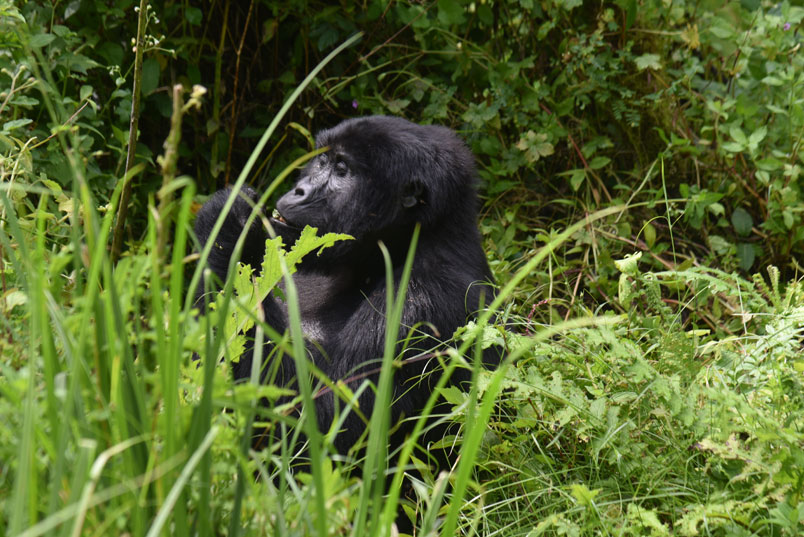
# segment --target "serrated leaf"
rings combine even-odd
[[[318,249],[318,255],[325,248],[332,246],[336,242],[342,240],[353,240],[353,237],[347,234],[327,233],[321,237],[317,236],[317,228],[306,226],[298,239],[287,255],[287,261],[289,270],[295,271],[295,265],[298,264],[303,256]]]
[[[655,70],[661,69],[660,56],[656,54],[648,53],[640,56],[634,59],[635,64],[639,70],[644,70],[649,68]]]
[[[465,20],[463,7],[457,0],[438,0],[438,17],[439,21],[446,25],[456,25],[463,24]]]
[[[532,130],[530,130],[522,136],[515,146],[525,153],[526,160],[531,164],[536,162],[542,157],[548,156],[554,153],[554,147],[551,143],[547,142],[547,134],[543,133],[536,133]]]
[[[573,484],[571,487],[571,494],[581,506],[589,506],[593,505],[595,497],[600,493],[601,489],[591,490],[583,484]]]

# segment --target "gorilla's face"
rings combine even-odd
[[[292,189],[279,199],[276,206],[280,228],[288,228],[300,230],[307,225],[316,227],[323,232],[336,232],[349,233],[353,232],[351,221],[361,212],[361,201],[355,197],[360,193],[360,182],[365,180],[357,171],[353,158],[344,151],[331,149],[313,159],[306,167]]]
[[[396,229],[412,220],[414,209],[423,193],[409,168],[418,162],[408,162],[408,146],[386,127],[381,130],[371,121],[357,119],[343,124],[319,134],[316,143],[317,147],[329,147],[327,151],[314,158],[306,167],[292,189],[280,198],[276,206],[275,229],[289,239],[293,231],[299,232],[306,225],[317,227],[320,232],[348,233],[358,240],[368,235],[374,238],[382,238],[383,231],[389,228]]]
[[[406,244],[414,224],[419,221],[424,229],[440,227],[446,222],[469,218],[469,225],[474,226],[475,202],[473,157],[464,144],[449,129],[428,125],[418,125],[400,118],[374,116],[347,120],[317,136],[316,146],[329,148],[309,163],[292,189],[278,201],[272,222],[274,229],[291,243],[306,225],[317,227],[320,232],[346,233],[357,239],[332,250],[347,251],[361,244],[374,245],[378,239],[386,242],[401,241]]]

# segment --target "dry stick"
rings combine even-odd
[[[134,77],[132,93],[132,102],[128,143],[124,178],[134,164],[138,129],[138,120],[140,101],[144,41],[144,35],[146,23],[147,0],[140,0],[135,55]],[[121,195],[117,218],[113,235],[113,240],[111,254],[112,262],[116,262],[119,257],[122,247],[123,236],[129,204],[131,196],[133,178],[129,177],[124,186]]]
[[[176,175],[178,156],[178,148],[181,138],[182,109],[184,104],[182,96],[183,88],[180,83],[173,86],[173,109],[171,117],[171,126],[169,134],[164,144],[165,154],[158,159],[161,166],[163,179],[162,186],[157,194],[159,203],[156,215],[157,237],[157,258],[162,260],[167,242],[170,218],[170,204],[172,197],[169,187]]]
[[[231,161],[238,111],[238,99],[239,71],[241,55],[243,47],[255,1],[251,0],[241,39],[236,52],[235,79],[234,78],[231,118],[229,134],[229,142],[225,170],[224,186],[228,186],[231,169]]]

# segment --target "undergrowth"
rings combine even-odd
[[[216,2],[202,9],[187,3],[145,3],[139,18],[132,2],[0,2],[0,531],[0,535],[390,535],[397,501],[415,522],[417,535],[794,535],[804,532],[804,311],[801,146],[804,129],[801,36],[804,9],[792,2],[526,1],[363,2],[339,6],[313,0],[287,4]],[[305,417],[273,403],[288,392],[255,382],[234,385],[225,365],[240,353],[238,332],[252,324],[305,364],[298,337],[287,339],[260,324],[251,292],[267,292],[281,273],[242,269],[219,296],[214,314],[199,316],[192,305],[205,254],[191,234],[193,212],[218,185],[262,184],[264,205],[311,148],[311,133],[346,116],[385,112],[459,129],[477,156],[485,203],[480,226],[501,293],[491,309],[443,345],[446,367],[469,366],[477,346],[496,344],[507,350],[503,368],[476,372],[472,390],[445,389],[457,434],[446,439],[458,462],[450,474],[432,475],[413,438],[403,446],[412,492],[399,498],[403,470],[388,469],[388,480],[375,478],[384,467],[383,423],[371,424],[370,461],[333,456],[331,435],[319,434]],[[292,437],[304,430],[320,453],[307,473],[293,473]],[[118,206],[127,180],[134,190],[119,257],[110,252]],[[280,440],[263,450],[252,450],[250,430],[275,426]],[[138,128],[130,128],[135,74],[142,94]],[[297,261],[291,245],[271,245],[290,272]],[[140,23],[142,64],[137,68],[131,43]],[[299,392],[294,409],[312,395]]]

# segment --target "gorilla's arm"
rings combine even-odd
[[[259,195],[250,187],[242,187],[240,195],[234,202],[214,242],[207,261],[208,266],[222,283],[226,280],[229,264],[237,242],[244,227],[253,210],[253,204]],[[217,219],[231,193],[231,189],[225,189],[215,193],[202,208],[197,215],[195,229],[200,244],[206,244]],[[262,227],[262,223],[257,217],[253,222],[244,241],[240,261],[251,266],[255,271],[259,271],[263,260],[267,236]],[[284,310],[271,294],[262,303],[266,323],[280,335],[284,332],[287,324]],[[249,347],[237,363],[233,364],[235,380],[250,377],[253,358],[253,348]],[[197,303],[202,305],[204,286],[203,282],[197,293]],[[264,361],[272,348],[266,336],[266,344],[263,355]],[[246,336],[252,341],[256,331],[252,328]],[[213,282],[212,288],[216,290],[220,287]]]
[[[211,249],[207,262],[209,267],[221,282],[225,281],[231,257],[238,239],[247,221],[253,210],[253,204],[258,196],[254,190],[248,187],[243,187],[238,197],[234,202],[230,211],[227,215]],[[230,188],[216,192],[198,212],[195,225],[195,232],[200,244],[206,244],[214,226],[231,192]],[[251,266],[255,270],[260,270],[265,248],[266,235],[258,218],[255,218],[245,240],[241,255],[240,261]]]

